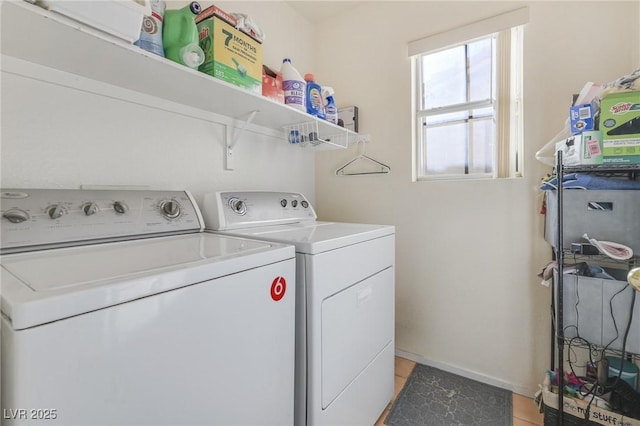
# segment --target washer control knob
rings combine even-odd
[[[229,199],[228,204],[232,211],[238,215],[245,215],[247,211],[247,207],[245,202],[239,199],[234,197],[234,198]]]
[[[123,214],[127,212],[128,208],[126,204],[124,202],[120,201],[115,201],[113,205],[113,208],[117,214]]]
[[[96,203],[90,202],[91,203],[86,203],[82,208],[83,211],[86,216],[91,216],[95,214],[99,211],[99,209]]]
[[[47,213],[51,219],[58,219],[63,216],[65,212],[63,208],[59,205],[52,205],[46,209]]]
[[[161,202],[160,207],[162,215],[168,218],[173,219],[177,218],[181,213],[181,207],[179,203],[174,200],[168,200]]]
[[[26,221],[29,219],[29,215],[26,211],[18,209],[10,209],[3,213],[2,217],[8,220],[12,223],[21,223]]]
[[[298,204],[298,201],[294,199],[291,203],[292,207],[296,208]]]
[[[280,202],[281,205],[284,209],[287,205],[287,201],[286,199],[282,199]]]
[[[309,207],[309,203],[305,200],[301,201],[301,206],[306,209],[307,208]]]

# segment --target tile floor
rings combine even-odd
[[[543,426],[543,415],[539,412],[532,399],[513,393],[513,426]],[[394,401],[397,396],[404,385],[408,377],[416,363],[400,357],[395,357],[395,390]],[[392,401],[380,417],[374,426],[382,426],[386,425],[385,421],[393,401]]]

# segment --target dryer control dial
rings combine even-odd
[[[26,221],[29,219],[29,215],[26,211],[18,209],[10,209],[3,213],[2,217],[6,219],[12,223],[21,223]]]
[[[95,214],[99,211],[99,209],[96,203],[90,202],[82,206],[82,210],[86,216],[91,216]]]
[[[124,214],[128,210],[128,206],[125,203],[121,201],[115,201],[113,205],[113,209],[114,209],[116,213],[120,214]]]
[[[230,208],[231,208],[233,212],[239,215],[245,215],[247,212],[247,207],[245,202],[238,198],[233,197],[229,199],[228,204]]]
[[[61,218],[65,213],[63,207],[57,204],[55,204],[48,207],[47,207],[46,211],[50,218],[54,220],[57,219]]]
[[[181,207],[179,203],[174,200],[165,200],[160,203],[160,209],[163,216],[170,219],[174,219],[181,215]]]

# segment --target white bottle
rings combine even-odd
[[[293,67],[289,58],[284,58],[280,71],[282,76],[285,104],[305,112],[307,111],[306,104],[306,83],[298,71]]]

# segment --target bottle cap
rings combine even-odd
[[[306,81],[315,81],[314,75],[310,73],[308,73],[304,75],[305,82]]]
[[[190,3],[189,7],[192,13],[196,15],[200,13],[201,11],[201,7],[199,3],[195,1],[194,1]]]
[[[204,61],[205,57],[204,52],[197,43],[190,43],[180,49],[179,53],[180,57],[185,65],[190,68],[195,69],[199,67]]]

